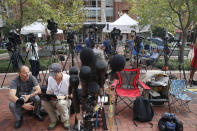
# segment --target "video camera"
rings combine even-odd
[[[98,26],[97,28],[96,24],[93,24],[89,26],[89,35],[90,47],[93,48],[95,44],[95,41],[94,41],[96,37],[96,34],[98,30]]]
[[[121,31],[120,29],[116,29],[115,26],[111,32],[111,37],[113,40],[117,40],[118,38],[119,35],[120,37]]]
[[[70,45],[71,44],[74,42],[75,38],[75,33],[76,35],[75,31],[74,31],[70,28],[73,26],[69,25],[68,24],[67,37],[67,41]]]
[[[24,93],[22,94],[21,95],[20,93],[19,98],[16,102],[16,106],[21,107],[23,104],[24,106],[25,100],[25,96],[23,96],[28,94]],[[31,96],[28,101],[29,102],[33,102],[33,98]]]
[[[137,35],[135,38],[134,43],[135,41],[135,47],[134,45],[135,50],[139,53],[141,47],[140,46],[141,43],[143,39],[143,37]]]
[[[48,20],[50,19],[47,20],[48,23],[47,28],[53,33],[51,34],[57,33],[58,24],[56,22],[55,23],[53,19]]]
[[[35,39],[36,39],[35,35],[32,33],[31,33],[27,35],[27,40],[31,43],[35,43]]]
[[[6,45],[8,51],[12,51],[13,48],[15,50],[17,47],[17,45],[21,44],[20,36],[17,34],[13,32],[9,32],[8,35],[8,39],[9,41]]]

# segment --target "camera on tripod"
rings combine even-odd
[[[48,20],[50,19],[47,20],[48,23],[47,28],[53,33],[51,34],[57,33],[58,24],[56,22],[55,23],[53,19]]]
[[[67,41],[70,45],[71,44],[74,42],[75,38],[75,33],[76,35],[75,31],[74,31],[70,28],[73,26],[69,25],[68,24],[67,37]]]
[[[135,38],[134,43],[135,41],[135,46],[134,49],[135,47],[138,54],[139,52],[141,47],[140,46],[141,43],[143,39],[143,37],[137,35]]]
[[[111,39],[112,37],[113,41],[117,41],[118,37],[119,35],[120,37],[121,31],[120,29],[116,29],[115,26],[111,32]]]
[[[95,24],[93,24],[89,26],[89,35],[90,47],[93,48],[95,44],[95,42],[96,34],[98,30],[98,26]]]
[[[6,45],[8,51],[12,51],[17,49],[17,45],[21,44],[20,36],[17,34],[13,32],[9,32],[8,35],[8,39],[9,41]]]
[[[35,43],[35,39],[36,39],[35,35],[33,33],[29,33],[31,34],[28,34],[27,39],[30,43]]]

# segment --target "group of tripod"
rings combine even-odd
[[[14,43],[16,41],[13,41],[13,42],[9,40],[9,42],[13,43],[12,45],[17,45],[9,48],[10,45],[7,45],[8,50],[10,57],[9,63],[7,68],[6,73],[3,79],[1,86],[2,89],[12,63],[12,68],[14,72],[20,71],[19,70],[22,65],[28,64],[26,62],[27,57],[29,60],[29,61],[31,68],[32,75],[35,76],[41,83],[41,77],[39,72],[42,71],[43,78],[42,85],[46,84],[47,82],[47,78],[46,80],[47,74],[47,69],[45,73],[44,73],[43,69],[40,64],[39,53],[38,54],[39,48],[37,44],[35,35],[32,33],[31,33],[27,35],[28,43],[27,41],[26,53],[26,57],[25,55],[24,59],[20,53],[20,50],[17,44],[19,43]],[[74,46],[75,42],[73,39],[72,43],[68,43],[69,45],[69,50],[67,53],[67,58],[65,62],[64,64],[62,61],[64,61],[65,60],[65,56],[59,56],[59,60],[56,52],[55,43],[55,33],[53,34],[52,32],[50,43],[52,43],[53,49],[51,52],[50,58],[47,66],[48,66],[52,63],[56,62],[61,61],[63,68],[63,72],[65,69],[69,59],[71,56],[72,66],[74,66],[74,58],[76,58],[77,63],[79,67],[79,65],[78,56],[77,58],[76,52]]]

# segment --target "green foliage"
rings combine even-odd
[[[4,49],[5,50],[0,50],[0,54],[7,53],[8,53],[8,51]]]
[[[51,59],[44,57],[46,58],[40,58],[40,65],[42,70],[47,70],[49,65],[53,62],[49,60]],[[0,60],[0,73],[6,73],[9,63],[9,60]],[[11,63],[10,66],[8,70],[8,74],[9,73],[13,72],[13,68]],[[28,60],[25,61],[25,62],[28,67],[30,67],[30,64]]]
[[[68,27],[67,26],[69,23],[72,27],[72,30],[79,30],[82,26],[86,18],[85,15],[86,11],[84,10],[83,1],[84,0],[66,0],[62,1],[56,0],[49,0],[47,4],[49,5],[54,12],[51,13],[53,13],[51,18],[52,18],[58,23],[58,27],[63,30],[67,30]]]
[[[152,31],[153,35],[153,36],[162,38],[165,37],[166,31],[164,28],[160,27],[154,27]]]
[[[174,59],[170,59],[172,60],[169,60],[168,66],[169,68],[169,70],[178,70],[179,68],[179,64],[178,60]],[[184,69],[186,70],[190,70],[191,69],[190,64],[191,64],[191,60],[187,59],[185,60],[184,61]],[[160,61],[159,59],[155,65],[155,67],[158,67],[156,68],[162,69],[162,68],[164,65],[164,59],[160,59]]]
[[[74,23],[77,25],[74,25],[73,29],[76,30],[82,27],[83,23],[85,20],[85,11],[83,5],[83,0],[32,0],[1,0],[0,3],[0,7],[4,9],[6,13],[1,13],[3,17],[3,20],[6,21],[6,26],[5,26],[8,31],[12,29],[13,30],[14,30],[20,34],[21,28],[26,25],[29,25],[36,21],[42,21],[46,23],[47,19],[53,18],[58,24],[60,29],[66,30],[68,26],[64,23],[71,24],[69,23]],[[9,9],[8,9],[6,5],[8,5]]]
[[[130,10],[136,15],[138,19],[137,20],[141,26],[147,25],[151,25],[151,27],[158,26],[165,28],[167,27],[169,31],[174,31],[175,28],[182,30],[182,36],[181,55],[181,61],[185,60],[183,55],[185,44],[187,42],[187,38],[188,30],[194,28],[197,22],[197,9],[195,5],[197,5],[197,0],[128,0],[133,6],[134,7]]]

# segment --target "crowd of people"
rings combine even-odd
[[[23,110],[29,111],[36,118],[40,121],[44,120],[42,115],[40,113],[40,109],[42,106],[49,116],[50,122],[48,126],[48,130],[53,130],[56,126],[59,119],[62,122],[65,129],[70,129],[70,107],[74,102],[74,107],[73,111],[76,115],[76,119],[78,120],[82,119],[79,114],[80,114],[80,107],[78,102],[76,98],[76,91],[71,89],[71,81],[74,81],[77,86],[78,81],[75,75],[71,78],[71,74],[66,74],[62,72],[62,66],[58,63],[54,63],[49,66],[49,75],[48,79],[47,84],[46,94],[56,96],[55,100],[51,99],[41,99],[41,88],[37,80],[38,75],[39,73],[40,65],[38,52],[39,48],[35,40],[27,43],[26,50],[31,67],[30,70],[28,66],[24,65],[19,68],[18,76],[12,80],[10,84],[9,99],[10,99],[9,108],[13,115],[15,116],[16,122],[14,126],[16,129],[21,127],[23,119]],[[106,60],[106,55],[111,55],[112,51],[111,43],[110,39],[108,35],[106,35],[102,45],[97,45],[91,40],[87,36],[85,43],[87,48],[91,47],[96,60],[92,61],[100,61],[102,66],[106,64],[102,62]],[[130,38],[126,44],[129,49],[129,53],[132,59],[136,59],[138,57],[145,57],[144,45],[142,40],[136,36],[136,32],[132,32]],[[90,66],[94,72],[98,73],[98,70],[93,68],[97,63],[91,64],[91,59],[87,59],[92,56],[87,56],[85,64],[82,62],[83,69],[87,71],[83,74],[81,72],[81,76],[87,73],[89,69],[85,66]],[[196,70],[196,49],[197,41],[196,39],[195,50],[195,55],[191,64],[192,70],[191,70],[189,82],[191,82],[194,74]],[[149,58],[146,62],[147,65],[149,65],[155,61],[159,55],[156,47],[153,52],[148,56]],[[104,78],[103,74],[99,74],[98,78],[98,86],[103,89],[104,82]],[[84,83],[82,81],[82,88]],[[93,78],[94,76],[89,75]],[[102,91],[99,92],[102,94]]]

